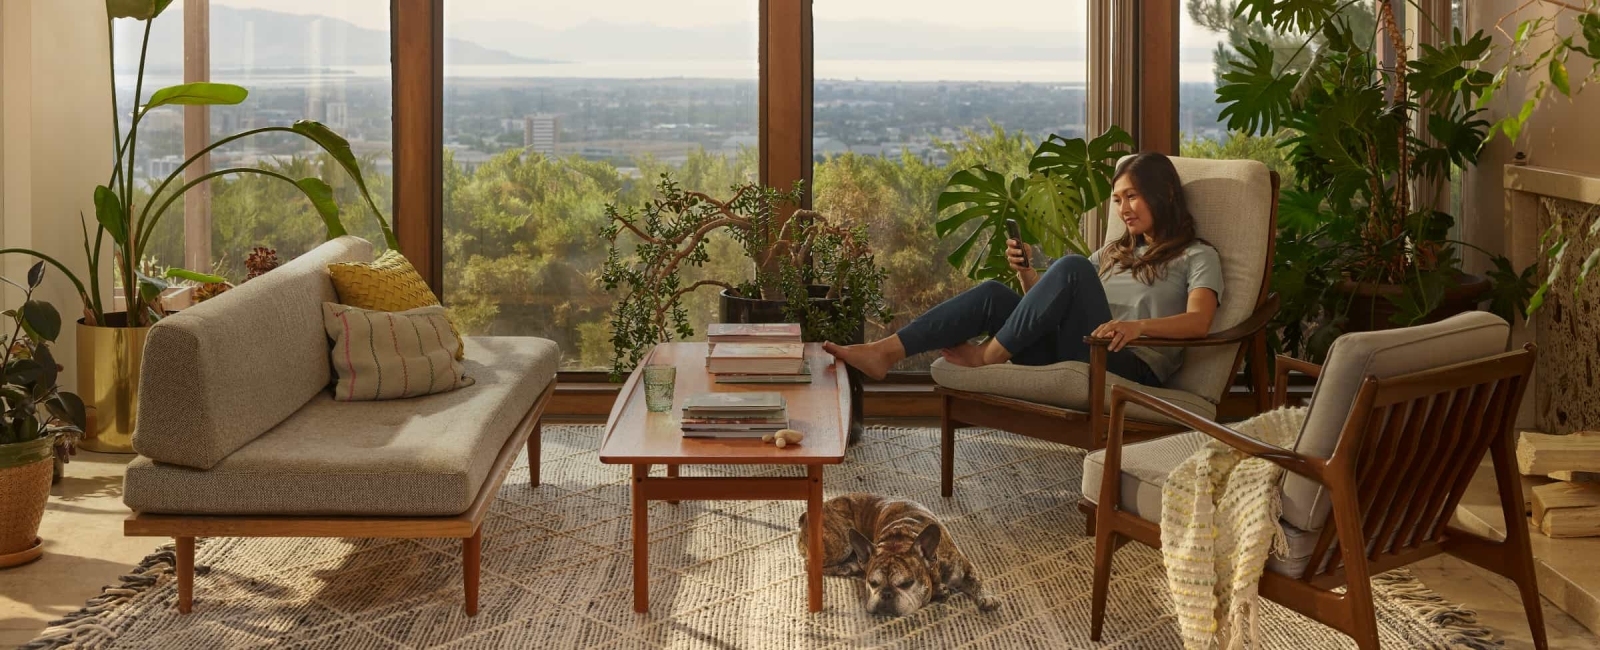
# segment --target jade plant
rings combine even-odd
[[[19,248],[0,249],[0,253],[28,254],[58,268],[73,284],[82,303],[82,312],[85,325],[143,327],[161,318],[160,295],[172,278],[202,283],[224,282],[219,276],[182,269],[168,269],[162,278],[141,273],[139,265],[163,215],[189,191],[217,177],[241,174],[257,174],[277,179],[297,187],[315,208],[325,224],[329,240],[346,234],[331,187],[318,177],[294,178],[269,169],[244,166],[216,170],[185,181],[187,169],[216,149],[255,135],[282,133],[301,137],[326,151],[354,181],[391,249],[398,247],[396,236],[373,200],[348,141],[321,123],[304,119],[289,126],[266,126],[223,137],[188,158],[170,174],[156,182],[147,202],[136,204],[135,164],[140,123],[154,110],[169,106],[237,105],[245,101],[249,91],[234,84],[199,82],[166,87],[144,96],[144,73],[153,22],[166,10],[173,0],[106,0],[108,39],[111,19],[131,18],[144,23],[131,123],[125,136],[120,131],[114,86],[112,90],[114,165],[107,183],[94,188],[94,224],[80,214],[87,273],[83,278],[53,257],[35,250]],[[108,270],[127,303],[126,318],[114,318],[100,290],[102,273]],[[102,259],[103,248],[109,239],[111,259]]]
[[[33,299],[33,293],[43,281],[46,269],[42,261],[29,268],[25,285],[0,276],[0,281],[17,288],[24,294],[20,307],[3,312],[9,326],[0,330],[0,404],[0,445],[29,443],[51,438],[56,456],[64,461],[85,427],[86,411],[83,401],[75,394],[60,390],[57,382],[60,369],[50,348],[61,332],[62,317],[50,303]]]
[[[683,300],[686,295],[710,285],[739,296],[781,302],[785,319],[801,324],[806,339],[847,343],[867,319],[885,323],[892,319],[883,293],[884,271],[877,267],[863,227],[839,224],[814,211],[790,209],[803,201],[803,186],[785,192],[753,183],[734,187],[728,201],[686,190],[664,173],[656,197],[641,206],[606,205],[607,224],[603,233],[611,245],[600,278],[606,290],[622,292],[611,309],[610,323],[614,353],[612,376],[616,379],[635,366],[654,344],[695,335]],[[708,238],[719,231],[728,234],[738,243],[754,267],[746,278],[705,279],[685,285],[680,274],[688,266],[700,266],[709,261]],[[809,287],[827,286],[824,300],[813,300]]]

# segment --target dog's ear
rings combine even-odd
[[[850,528],[848,532],[848,538],[857,560],[864,566],[871,556],[873,545],[866,537],[854,528]]]
[[[925,557],[930,560],[934,559],[941,539],[941,532],[940,527],[936,522],[927,526],[919,535],[916,541],[917,545]]]

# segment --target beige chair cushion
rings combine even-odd
[[[435,305],[395,312],[367,310],[335,303],[324,303],[324,326],[334,344],[330,357],[337,376],[334,383],[336,401],[365,401],[407,398],[449,391],[472,383],[463,366],[454,356],[462,346],[451,327],[444,307]]]
[[[1505,321],[1488,312],[1467,312],[1436,323],[1401,329],[1346,334],[1335,340],[1314,391],[1306,421],[1293,450],[1319,459],[1331,456],[1342,429],[1351,412],[1361,382],[1367,377],[1387,378],[1484,358],[1505,352],[1510,328]],[[1320,530],[1327,520],[1330,505],[1323,485],[1296,474],[1286,474],[1283,483],[1283,517],[1298,528],[1309,531]]]
[[[1210,438],[1203,433],[1191,432],[1123,446],[1119,508],[1158,525],[1161,518],[1162,491],[1167,475],[1182,462],[1205,445]],[[1267,569],[1297,578],[1309,563],[1318,539],[1318,533],[1303,531],[1285,523],[1284,530],[1288,539],[1288,553],[1282,556],[1274,555],[1268,559]],[[1081,491],[1090,502],[1098,503],[1105,469],[1103,449],[1085,455]]]
[[[975,368],[956,366],[941,358],[935,361],[930,370],[935,383],[951,389],[996,395],[1086,412],[1089,399],[1089,369],[1086,363],[1072,361],[1042,366],[1026,366],[1006,363]],[[1179,390],[1148,387],[1107,372],[1107,386],[1124,385],[1172,402],[1206,418],[1214,418],[1216,406],[1211,402],[1196,395]],[[1180,424],[1140,405],[1129,403],[1127,414],[1130,419],[1169,424]],[[1109,388],[1106,394],[1106,409],[1110,404]]]
[[[461,514],[472,504],[492,468],[493,462],[521,419],[553,379],[561,358],[555,342],[527,337],[466,338],[466,370],[477,379],[475,385],[444,393],[400,401],[368,402],[336,402],[325,390],[280,424],[204,471],[139,457],[127,469],[123,501],[135,511],[176,514],[438,516]]]
[[[337,299],[326,269],[329,263],[372,259],[372,245],[358,237],[348,236],[327,242],[284,265],[224,293],[160,321],[150,330],[143,360],[137,421],[132,445],[139,454],[161,462],[203,469],[209,468],[293,414],[327,386],[330,376],[327,339],[323,326],[322,303]]]
[[[1246,160],[1214,160],[1174,157],[1172,161],[1183,183],[1186,202],[1196,221],[1197,235],[1214,246],[1221,257],[1224,277],[1224,289],[1221,303],[1210,330],[1216,332],[1238,325],[1254,312],[1264,278],[1269,244],[1275,235],[1272,212],[1274,206],[1270,172],[1261,162]],[[1239,345],[1185,349],[1183,365],[1164,385],[1218,403],[1229,385]],[[1112,241],[1122,236],[1127,226],[1117,219],[1108,219],[1106,241]]]

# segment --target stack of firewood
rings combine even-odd
[[[1523,475],[1548,477],[1555,482],[1533,486],[1530,497],[1533,527],[1550,537],[1577,537],[1600,536],[1600,430],[1562,435],[1522,432],[1518,443],[1517,458],[1520,471]]]

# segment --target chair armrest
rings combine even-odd
[[[1219,332],[1212,333],[1203,338],[1181,339],[1142,337],[1126,343],[1130,347],[1202,347],[1235,344],[1256,334],[1265,328],[1278,309],[1279,301],[1277,294],[1273,293],[1259,306],[1252,315],[1238,325]],[[1091,346],[1109,346],[1111,339],[1088,336],[1083,340]]]
[[[1276,355],[1276,373],[1274,385],[1274,407],[1284,407],[1287,402],[1288,377],[1291,372],[1299,372],[1315,378],[1320,377],[1323,366],[1284,355]]]
[[[1124,402],[1132,402],[1163,414],[1250,456],[1267,460],[1281,466],[1287,470],[1321,482],[1325,473],[1326,461],[1308,456],[1254,439],[1170,402],[1126,386],[1118,385],[1112,388],[1112,440],[1120,446],[1121,417],[1125,414]]]

